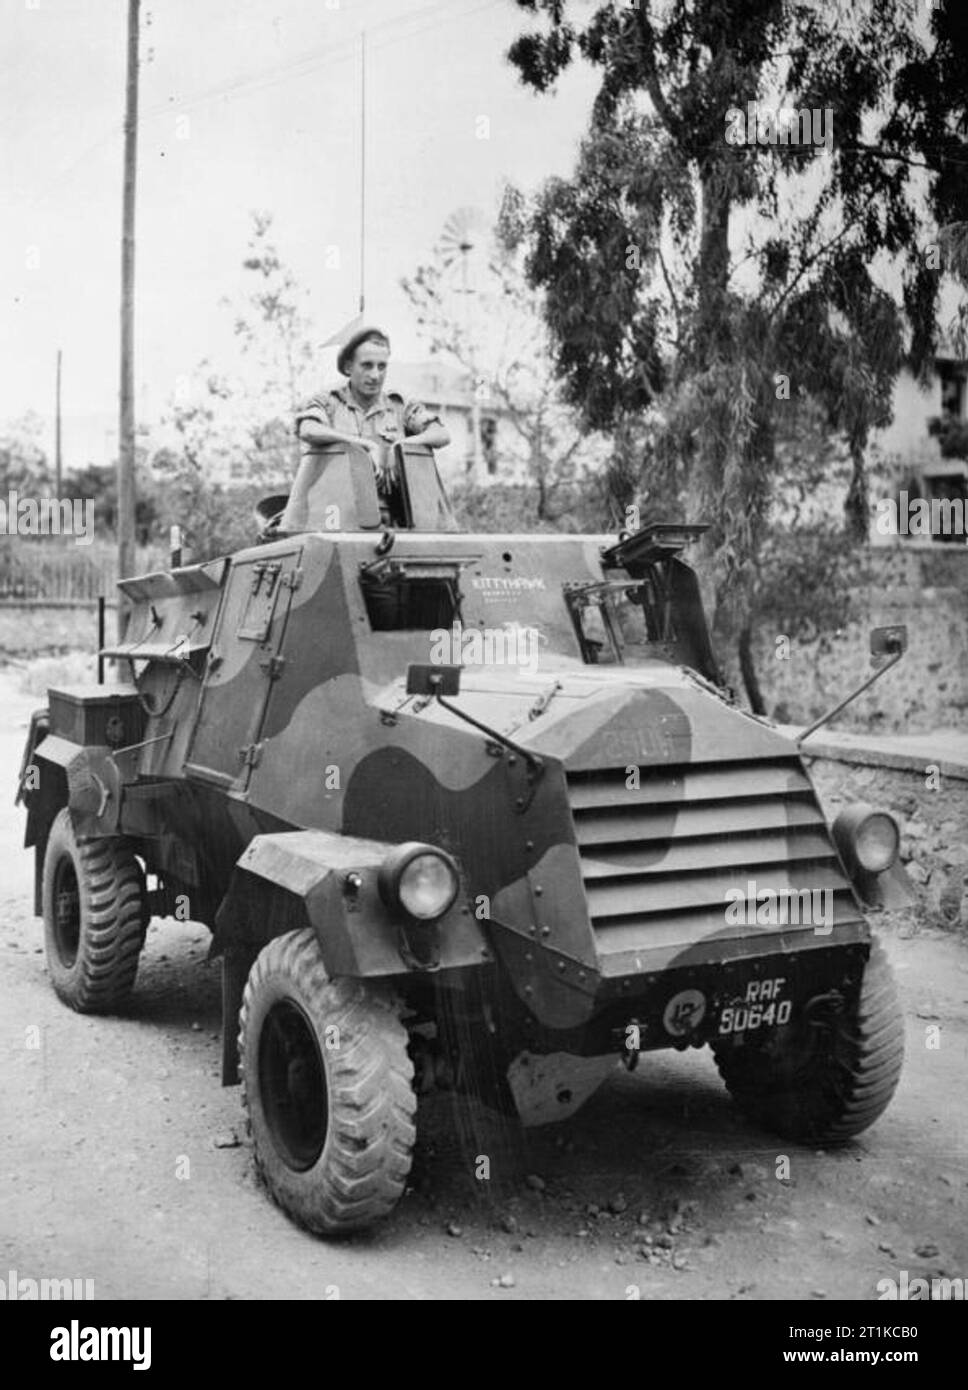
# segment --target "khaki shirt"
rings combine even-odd
[[[405,437],[421,433],[432,422],[440,423],[439,417],[417,400],[406,401],[393,393],[381,393],[369,407],[360,406],[353,398],[347,385],[314,395],[297,414],[295,427],[298,435],[302,421],[310,420],[342,433],[381,440],[390,446]]]

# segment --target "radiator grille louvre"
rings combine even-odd
[[[629,946],[634,936],[642,945],[668,939],[695,940],[725,931],[727,906],[738,888],[747,899],[766,889],[789,897],[790,909],[809,930],[811,900],[802,896],[827,889],[835,923],[858,918],[854,896],[839,863],[809,780],[796,759],[773,759],[639,769],[639,786],[629,786],[625,767],[573,773],[568,776],[569,793],[588,906],[600,951]]]

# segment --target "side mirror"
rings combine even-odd
[[[907,648],[907,626],[899,625],[872,629],[870,636],[870,652],[872,656],[900,656]]]
[[[503,734],[463,711],[457,706],[445,703],[443,696],[458,696],[460,688],[461,665],[410,664],[407,668],[406,690],[408,695],[437,696],[443,708],[487,736],[493,746],[502,745],[526,761],[528,768],[528,779],[533,782],[544,770],[541,758],[529,749],[513,741]],[[531,799],[530,795],[518,800],[518,811],[526,809]]]
[[[459,695],[461,666],[456,665],[410,664],[407,669],[407,679],[406,690],[408,695],[455,696]]]
[[[849,704],[878,680],[897,665],[907,647],[907,629],[905,625],[899,625],[872,629],[870,636],[870,650],[872,657],[887,656],[889,660],[875,668],[872,674],[859,686],[831,710],[818,719],[799,735],[796,743],[800,748],[804,741],[843,710]]]

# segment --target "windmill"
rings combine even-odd
[[[460,208],[449,216],[444,226],[439,243],[442,265],[446,271],[460,265],[460,292],[464,297],[464,329],[472,386],[471,417],[473,445],[472,466],[472,481],[480,483],[484,476],[479,393],[475,356],[474,336],[471,325],[471,295],[476,292],[472,286],[470,270],[472,259],[478,260],[485,251],[490,230],[487,220],[480,210],[469,205]]]

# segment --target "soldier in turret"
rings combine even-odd
[[[393,469],[391,446],[403,438],[438,449],[450,444],[450,435],[437,416],[418,400],[405,401],[399,395],[383,391],[391,347],[387,334],[371,325],[356,332],[341,349],[337,361],[338,370],[348,379],[345,385],[315,395],[296,416],[297,436],[310,447],[342,442],[365,448],[372,458],[381,505],[389,508],[398,485]]]

